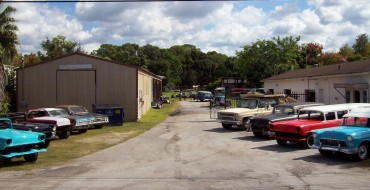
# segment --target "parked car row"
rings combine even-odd
[[[45,152],[52,139],[58,138],[61,139],[67,139],[73,131],[84,133],[91,128],[101,128],[109,122],[108,116],[100,114],[90,113],[83,106],[73,105],[63,105],[53,108],[44,108],[32,109],[24,113],[20,112],[0,115],[0,162],[6,162],[11,160],[11,158],[23,156],[26,161],[35,162],[39,152]]]
[[[278,145],[283,146],[290,142],[300,143],[306,148],[313,148],[318,149],[321,154],[325,156],[331,155],[336,152],[356,155],[358,159],[363,160],[367,159],[370,155],[370,103],[352,103],[329,105],[324,105],[320,103],[307,102],[283,103],[273,105],[272,112],[268,112],[264,109],[258,110],[259,107],[264,108],[257,105],[262,103],[262,99],[259,99],[251,106],[244,107],[250,110],[242,110],[243,112],[238,108],[223,110],[218,113],[218,121],[222,123],[223,128],[227,129],[234,125],[242,124],[243,128],[248,131],[250,129],[256,137],[271,137],[276,140]],[[242,112],[249,113],[245,118]],[[239,121],[243,120],[243,124]]]

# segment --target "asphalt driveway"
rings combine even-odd
[[[25,172],[2,172],[0,176],[0,189],[120,189],[259,189],[369,189],[370,172],[365,166],[366,162],[355,162],[346,157],[335,156],[330,158],[322,157],[317,150],[307,150],[295,144],[289,144],[284,147],[278,146],[274,140],[256,138],[250,133],[234,129],[225,131],[220,124],[211,119],[207,103],[187,101],[182,101],[180,109],[165,121],[142,135],[123,143],[79,159],[72,163],[57,167],[53,167]]]

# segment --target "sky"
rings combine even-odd
[[[370,35],[370,5],[369,0],[250,0],[248,1],[185,1],[137,2],[103,2],[51,3],[1,3],[0,12],[8,5],[15,7],[17,11],[13,16],[19,29],[18,36],[20,41],[19,52],[23,54],[35,53],[42,50],[41,42],[59,35],[65,36],[68,40],[80,43],[84,51],[91,52],[98,49],[101,44],[121,45],[127,43],[133,43],[142,46],[148,44],[162,48],[169,48],[175,45],[191,44],[205,52],[214,51],[232,56],[244,46],[260,40],[269,40],[274,37],[301,37],[300,44],[313,42],[323,45],[325,52],[336,52],[345,44],[352,46],[358,36],[365,33]]]

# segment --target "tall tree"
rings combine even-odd
[[[320,61],[322,64],[323,65],[338,64],[336,63],[346,62],[346,61],[345,57],[338,53],[332,52],[326,52],[322,54],[320,58]]]
[[[360,55],[364,58],[366,58],[370,56],[370,45],[369,38],[367,34],[362,34],[358,36],[357,35],[356,41],[352,46],[355,52],[355,53]]]
[[[301,49],[304,59],[304,67],[311,67],[316,65],[320,65],[320,57],[322,54],[323,47],[321,44],[315,43],[306,43],[308,44],[303,44],[301,48],[302,50]],[[301,67],[303,66],[302,64]]]
[[[54,37],[51,39],[47,38],[46,40],[42,41],[41,45],[43,49],[46,53],[46,57],[49,58],[54,58],[59,57],[63,55],[75,52],[83,52],[83,51],[80,44],[79,43],[66,40],[66,37],[61,35],[57,35],[59,36]]]
[[[12,13],[16,12],[16,9],[10,6],[9,6],[4,9],[4,11],[0,13],[0,104],[1,104],[0,108],[0,112],[6,112],[8,104],[8,99],[5,93],[5,83],[7,74],[5,70],[4,64],[11,63],[17,54],[17,46],[19,43],[18,38],[16,32],[18,29],[15,23],[15,19],[11,17]],[[2,2],[0,1],[0,7]]]

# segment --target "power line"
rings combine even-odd
[[[2,0],[4,1],[0,1],[0,5],[2,3],[68,3],[87,2],[166,2],[185,1],[190,1],[188,0],[18,0]],[[257,1],[255,0],[204,0],[207,1]],[[205,1],[203,0],[189,0],[192,1]]]

